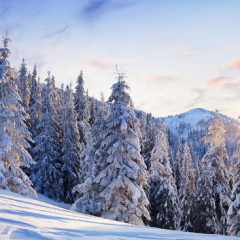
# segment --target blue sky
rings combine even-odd
[[[66,1],[58,0],[0,0],[0,32],[4,36],[6,28],[12,41],[10,48],[12,53],[11,60],[11,66],[19,69],[23,55],[30,71],[36,62],[42,82],[46,78],[49,67],[56,80],[58,87],[62,83],[67,84],[71,82],[75,83],[81,69],[84,71],[85,88],[89,90],[89,94],[99,98],[100,92],[104,92],[106,98],[109,97],[111,85],[115,82],[115,65],[117,64],[120,71],[127,71],[127,77],[135,107],[151,113],[155,116],[165,116],[183,112],[192,108],[201,107],[212,110],[219,109],[221,113],[237,118],[240,114],[240,32],[239,28],[240,16],[239,12],[240,6],[240,0],[181,0],[70,0]]]

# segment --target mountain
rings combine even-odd
[[[124,240],[152,240],[163,239],[168,240],[173,239],[196,240],[232,240],[239,239],[236,237],[230,237],[217,235],[189,233],[177,231],[146,227],[139,227],[127,224],[73,212],[60,207],[59,202],[57,206],[51,205],[55,202],[41,195],[40,196],[39,201],[37,197],[31,198],[21,196],[5,190],[0,190],[0,213],[0,239],[11,239],[18,240],[22,239],[41,240],[68,240],[80,239],[85,240],[115,240],[119,239]]]
[[[201,108],[196,108],[183,113],[172,116],[164,117],[160,118],[167,128],[170,145],[174,150],[176,142],[177,136],[180,136],[183,142],[187,141],[186,140],[192,144],[193,149],[199,158],[200,160],[205,153],[208,147],[208,145],[204,142],[204,138],[207,134],[209,125],[215,115],[215,111],[211,111]],[[240,122],[237,120],[222,114],[220,114],[225,125],[226,135],[226,148],[229,156],[231,157],[236,149],[236,145],[238,137],[238,130],[240,126]]]

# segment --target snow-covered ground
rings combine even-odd
[[[81,214],[64,209],[69,207],[69,205],[56,203],[42,196],[39,197],[39,201],[37,198],[27,198],[4,190],[0,190],[0,239],[33,240],[37,239],[40,240],[54,239],[58,240],[69,239],[98,240],[150,240],[155,240],[159,239],[170,240],[194,240],[200,239],[209,240],[227,240],[240,239],[236,237],[229,237],[217,235],[213,235],[188,233],[177,231],[173,231],[147,227],[139,227],[135,226]]]

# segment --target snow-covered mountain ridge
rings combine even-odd
[[[174,115],[174,116],[171,115],[167,117],[162,117],[160,118],[166,126],[168,130],[169,129],[176,135],[181,135],[181,137],[186,138],[188,134],[189,131],[195,129],[195,130],[201,127],[202,123],[204,122],[208,123],[209,122],[214,118],[215,114],[215,112],[201,108],[196,108],[188,111],[184,113]],[[225,124],[230,124],[234,123],[236,124],[240,124],[236,119],[229,117],[226,115],[220,114]]]

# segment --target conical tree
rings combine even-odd
[[[234,236],[240,236],[240,128],[239,131],[239,139],[237,143],[237,147],[235,155],[238,161],[235,165],[233,169],[235,169],[233,171],[234,183],[231,198],[232,198],[232,202],[229,208],[228,213],[228,223],[229,227],[228,230],[228,234]]]
[[[80,74],[77,79],[77,84],[75,89],[76,89],[74,97],[74,104],[76,112],[77,112],[78,128],[80,136],[80,141],[81,147],[82,149],[90,147],[92,144],[92,140],[90,130],[89,120],[90,118],[88,106],[88,101],[84,87],[83,73],[81,69]]]
[[[73,203],[75,199],[75,195],[72,191],[73,187],[77,185],[80,181],[80,169],[81,171],[80,162],[80,151],[79,134],[77,126],[77,115],[74,109],[73,96],[72,90],[67,85],[64,95],[63,121],[63,134],[62,151],[62,155],[63,167],[62,165],[64,192],[64,202],[69,203]]]
[[[4,48],[0,48],[0,180],[0,188],[4,188],[23,195],[37,195],[31,186],[33,184],[21,169],[20,166],[28,167],[34,162],[26,149],[30,147],[28,142],[32,141],[30,134],[24,122],[25,120],[23,116],[25,113],[24,109],[21,105],[21,100],[17,92],[17,88],[13,81],[13,73],[8,60],[10,53],[8,46],[10,39],[6,36],[3,41],[4,45]]]
[[[144,217],[149,219],[149,213],[147,209],[148,200],[144,191],[143,188],[147,183],[147,177],[146,166],[143,159],[140,154],[139,140],[138,135],[140,134],[139,123],[132,109],[133,106],[131,98],[127,92],[129,87],[124,80],[123,74],[118,74],[118,82],[112,86],[112,93],[109,99],[111,106],[111,111],[109,116],[106,121],[106,128],[104,138],[98,151],[97,150],[98,166],[98,173],[94,181],[96,191],[95,191],[98,207],[96,215],[110,219],[138,225],[144,225],[142,218]]]
[[[193,162],[190,148],[187,142],[186,142],[184,146],[183,161],[182,160],[181,173],[180,183],[179,196],[180,207],[181,217],[181,228],[183,231],[194,232],[193,219],[192,217],[196,214],[199,214],[193,211],[193,207],[195,196],[195,172],[193,166]]]
[[[25,64],[25,60],[23,57],[21,67],[19,71],[19,81],[18,79],[19,85],[18,87],[20,96],[21,97],[23,106],[26,112],[28,112],[29,108],[29,105],[31,93],[31,82],[30,84],[31,79],[29,75],[28,77],[28,72],[26,62]]]
[[[227,157],[225,146],[225,135],[224,124],[221,119],[217,110],[214,120],[210,124],[208,131],[208,134],[205,140],[210,145],[209,149],[202,159],[202,173],[198,182],[197,187],[197,192],[196,207],[195,212],[198,212],[194,223],[195,231],[199,232],[210,233],[226,234],[227,222],[227,213],[230,203],[230,196],[231,192],[229,184],[230,180],[229,173],[224,162]]]
[[[167,137],[166,130],[165,126],[160,122],[158,124],[158,129],[155,138],[155,143],[151,153],[150,162],[149,174],[148,178],[148,182],[150,190],[150,211],[152,219],[151,226],[158,227],[168,229],[179,229],[179,213],[177,192],[175,183],[172,174],[168,153],[169,149]]]
[[[34,159],[36,159],[36,169],[37,173],[34,179],[32,179],[36,190],[37,191],[45,195],[58,201],[63,201],[63,174],[61,171],[62,166],[61,153],[61,141],[59,133],[60,129],[58,116],[53,102],[55,97],[55,93],[53,89],[54,86],[50,77],[50,71],[47,80],[46,88],[44,89],[42,111],[43,109],[42,117],[37,127],[40,132],[38,136],[35,139],[35,145],[36,145],[33,149]]]

